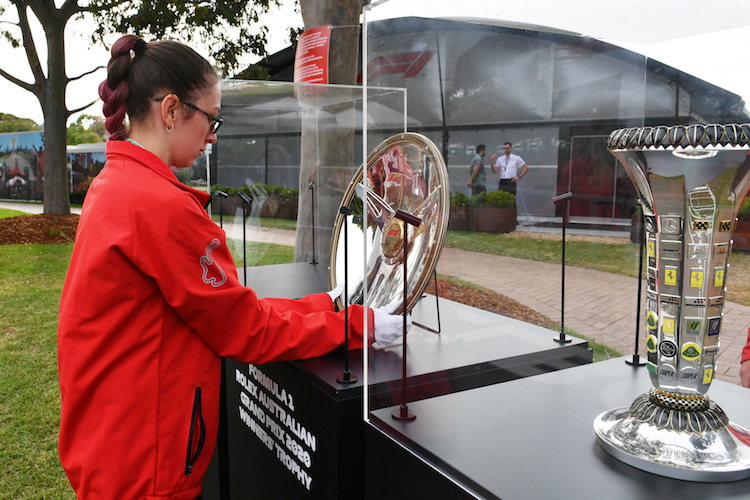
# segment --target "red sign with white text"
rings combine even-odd
[[[305,83],[328,84],[328,68],[331,25],[327,25],[305,31],[299,38],[296,50],[293,81],[296,83]]]

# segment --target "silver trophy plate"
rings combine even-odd
[[[363,304],[365,284],[367,284],[367,305],[372,308],[386,305],[403,296],[403,254],[407,252],[407,288],[406,307],[409,312],[420,298],[434,272],[446,233],[449,213],[449,189],[445,163],[437,147],[426,137],[413,133],[402,133],[385,140],[370,153],[365,166],[357,171],[342,199],[341,207],[348,207],[353,213],[348,216],[338,213],[335,223],[329,262],[329,283],[332,288],[344,281],[346,260],[348,285],[348,304]],[[421,224],[404,228],[404,222],[395,216],[398,209],[420,219]],[[408,231],[408,247],[404,246],[404,231]],[[366,221],[364,215],[365,199],[368,208]],[[363,246],[367,242],[367,261]],[[365,195],[365,181],[368,189]]]

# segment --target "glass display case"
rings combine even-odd
[[[449,192],[447,238],[488,254],[505,243],[503,232],[523,231],[582,234],[620,239],[624,251],[617,254],[637,271],[641,232],[638,196],[627,171],[607,149],[607,140],[613,129],[695,123],[747,123],[750,117],[741,96],[700,76],[649,56],[649,45],[742,25],[713,19],[711,29],[692,21],[687,13],[655,12],[640,20],[612,5],[589,3],[573,15],[533,3],[515,6],[484,1],[448,2],[391,0],[372,3],[363,10],[363,84],[368,94],[382,86],[406,88],[408,130],[425,136],[442,155]],[[560,315],[543,325],[498,315],[433,294],[451,277],[471,277],[472,284],[492,288],[508,274],[525,282],[513,290],[550,285],[502,268],[491,268],[477,254],[444,247],[432,275],[436,285],[425,296],[415,280],[408,280],[404,291],[414,324],[404,339],[388,345],[373,344],[366,352],[365,416],[368,440],[367,482],[371,498],[448,496],[455,498],[581,497],[579,486],[555,474],[536,484],[549,470],[551,456],[565,474],[567,456],[577,456],[590,475],[601,479],[601,487],[634,493],[650,480],[648,474],[612,473],[614,460],[603,457],[594,440],[591,423],[620,389],[624,402],[648,380],[647,370],[627,366],[624,359],[594,366],[559,365],[533,371],[543,357],[561,356],[565,345],[555,340]],[[615,330],[646,320],[646,311],[635,307],[641,290],[632,279],[632,307],[588,307],[597,297],[578,289],[565,310],[573,317],[600,316]],[[405,239],[403,247],[421,256],[402,257],[411,270],[413,261],[430,261],[420,242]],[[383,306],[382,285],[366,283],[365,304]],[[731,495],[748,486],[735,484],[728,488],[699,487],[702,495]],[[365,179],[365,197],[383,198],[376,175]],[[633,329],[629,350],[646,357],[646,336],[636,341]],[[365,247],[387,256],[389,248],[366,234]],[[565,302],[564,263],[561,278],[553,284]],[[506,211],[514,224],[500,228],[486,221],[507,218]],[[685,490],[669,479],[659,480],[659,487]],[[720,363],[737,364],[736,352],[729,352]],[[742,389],[720,386],[723,397]],[[403,269],[388,275],[402,282]],[[555,484],[555,492],[543,490],[542,484]],[[396,370],[400,379],[383,381]],[[417,221],[412,232],[419,234],[421,221]],[[379,215],[370,213],[376,226]],[[471,380],[479,373],[485,380]]]
[[[296,232],[294,236],[295,262],[312,261],[327,263],[332,229],[339,203],[363,157],[363,116],[367,116],[368,144],[376,143],[393,133],[406,131],[406,98],[404,89],[379,88],[370,93],[366,111],[360,86],[297,84],[283,82],[227,80],[222,83],[222,116],[225,121],[212,152],[210,174],[212,190],[228,191],[232,196],[220,202],[222,212],[232,220],[225,220],[234,238],[241,238],[242,199],[235,193],[241,189],[253,202],[247,205],[246,238],[250,240],[260,238],[259,218],[272,218],[296,221]],[[218,202],[212,207],[215,213],[220,211]]]
[[[517,6],[474,0],[454,2],[374,1],[363,9],[361,85],[346,86],[236,81],[223,83],[222,127],[210,158],[210,185],[230,195],[212,208],[222,213],[229,238],[238,242],[236,257],[247,274],[245,282],[261,296],[299,297],[346,282],[345,302],[383,308],[402,298],[414,324],[406,337],[390,344],[375,342],[361,351],[339,351],[311,360],[254,366],[226,361],[227,430],[219,440],[218,486],[204,489],[204,499],[253,494],[265,498],[444,498],[581,497],[592,488],[613,491],[614,498],[651,497],[647,475],[626,468],[597,449],[591,423],[599,412],[627,402],[649,384],[645,369],[630,368],[622,359],[594,364],[588,341],[575,335],[560,336],[558,320],[589,315],[604,318],[618,330],[647,315],[634,306],[639,290],[634,281],[608,277],[604,286],[632,288],[632,306],[601,304],[585,289],[565,301],[564,271],[541,284],[533,269],[513,276],[514,290],[548,288],[567,305],[567,318],[537,299],[527,302],[540,316],[515,317],[446,293],[453,277],[487,289],[507,281],[513,264],[494,268],[478,255],[503,247],[507,231],[545,233],[556,242],[545,251],[560,270],[560,231],[617,239],[617,256],[637,270],[640,229],[637,194],[626,170],[606,148],[613,129],[696,122],[743,123],[750,120],[740,95],[636,50],[640,42],[697,34],[696,23],[685,22],[677,34],[671,21],[642,30],[613,29],[613,24],[633,21],[605,3],[591,3],[591,14],[555,18],[532,2]],[[242,241],[278,241],[294,248],[293,262],[247,270]],[[744,481],[719,490],[702,485],[694,490],[702,496],[731,496],[748,489]],[[287,231],[264,232],[260,218],[292,219]],[[727,405],[740,424],[750,408],[740,396]],[[570,458],[584,469],[593,486],[570,479]],[[690,497],[690,489],[658,477],[656,490],[676,489]],[[646,335],[624,348],[646,355]],[[717,383],[721,398],[735,397],[739,388]]]

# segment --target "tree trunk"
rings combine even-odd
[[[48,73],[46,81],[42,84],[42,92],[39,97],[44,117],[44,214],[70,215],[69,186],[66,151],[67,139],[67,126],[68,113],[65,99],[67,80],[65,72],[64,22],[61,26],[47,27],[48,55],[47,54]]]
[[[314,256],[318,262],[328,263],[329,245],[339,204],[355,170],[354,159],[354,128],[329,127],[315,131],[312,117],[303,119],[301,145],[300,188],[295,261],[311,261]],[[368,4],[369,0],[299,0],[306,30],[329,24],[333,26],[331,32],[328,73],[330,84],[355,84],[358,71],[359,43],[360,34],[359,21],[363,5]],[[316,215],[310,209],[312,195],[316,196]],[[345,109],[338,109],[338,115],[345,114]],[[311,182],[316,182],[313,190],[308,188]],[[315,241],[313,242],[313,224],[315,224]]]

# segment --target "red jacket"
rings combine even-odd
[[[748,339],[746,344],[743,349],[742,353],[741,362],[748,361],[750,361],[750,328],[748,328]]]
[[[59,447],[61,461],[80,499],[159,499],[194,500],[201,492],[201,483],[214,450],[218,421],[221,355],[255,364],[312,357],[327,353],[342,343],[344,315],[335,312],[328,294],[315,294],[299,300],[259,299],[251,289],[241,286],[222,230],[205,214],[208,195],[180,184],[168,167],[158,157],[126,141],[113,141],[107,144],[107,163],[88,191],[61,300],[58,333],[59,372],[62,401]],[[362,348],[363,307],[350,308],[351,349]]]

